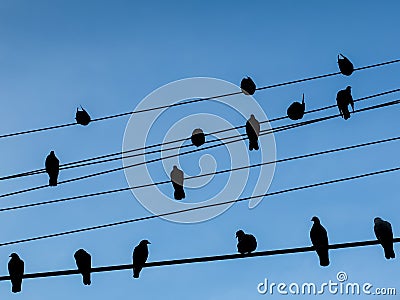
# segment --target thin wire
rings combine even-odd
[[[212,173],[199,174],[194,176],[186,177],[185,180],[189,180],[209,176],[222,174],[230,172],[233,172],[245,169],[253,168],[276,163],[280,163],[285,162],[328,154],[360,148],[399,140],[400,136],[396,137],[384,139],[344,147],[317,152],[301,155],[266,162],[255,164],[249,166],[245,166],[229,169],[222,170]],[[2,212],[20,209],[45,205],[53,204],[86,198],[96,196],[110,194],[125,191],[148,187],[158,185],[169,184],[172,182],[169,180],[159,182],[146,184],[130,187],[111,190],[87,194],[52,200],[45,201],[9,207],[1,208],[0,212]]]
[[[150,215],[143,217],[121,221],[73,230],[56,233],[34,237],[12,241],[0,243],[0,247],[23,243],[40,240],[62,236],[78,233],[95,230],[122,225],[125,224],[138,222],[161,217],[178,214],[214,207],[245,201],[257,198],[273,196],[290,192],[322,186],[342,182],[388,173],[400,170],[399,166],[394,168],[381,170],[338,179],[300,186],[268,193],[248,197],[240,198],[236,200],[232,200],[185,209],[168,212],[156,215]]]
[[[119,160],[121,155],[129,153],[158,147],[169,144],[186,141],[189,138],[180,138],[182,139],[173,140],[162,143],[155,144],[144,147],[122,151],[76,161],[67,163],[60,166],[60,170],[82,167]],[[45,173],[45,168],[29,171],[0,177],[0,181],[29,176]],[[139,153],[133,155],[125,156],[123,158],[130,158],[145,155],[156,153],[163,151],[167,151],[189,147],[193,145],[184,145],[180,146],[172,147],[165,149],[160,149],[147,152]],[[367,96],[353,100],[357,102],[393,93],[400,91],[400,89],[395,89],[393,90],[387,91]],[[228,128],[205,134],[205,136],[218,134],[219,133],[235,130],[246,127],[245,125],[241,125],[232,128]],[[304,112],[307,114],[321,111],[336,107],[336,105],[331,105]],[[264,120],[260,122],[260,124],[278,121],[289,118],[286,115],[269,120]],[[233,136],[229,137],[207,141],[204,143],[206,144],[231,138]],[[110,159],[99,160],[104,158],[108,158]],[[119,156],[112,158],[108,157]]]
[[[140,113],[168,108],[188,104],[209,100],[231,96],[240,94],[243,92],[240,91],[226,94],[203,98],[195,99],[167,105],[145,109],[117,114],[98,118],[91,120],[93,122],[105,120]],[[302,82],[334,76],[341,74],[340,72],[331,73],[297,80],[280,83],[261,87],[256,89],[258,91],[283,86],[289,85]],[[15,136],[49,130],[78,125],[77,123],[68,123],[65,124],[23,131],[0,135],[0,139],[3,138]],[[368,69],[395,63],[400,62],[400,59],[389,61],[353,69],[356,71]]]
[[[145,268],[176,265],[189,264],[204,262],[210,262],[241,259],[256,257],[260,257],[282,255],[290,254],[312,252],[316,250],[311,246],[305,246],[303,247],[289,248],[254,252],[247,254],[230,254],[210,256],[190,258],[169,260],[150,262],[145,263],[143,267]],[[80,274],[79,270],[75,269],[68,269],[70,270],[51,271],[35,273],[24,274],[22,278],[26,279],[53,277]],[[365,240],[367,241],[362,241],[332,244],[327,247],[332,250],[351,248],[356,248],[381,244],[378,240]],[[132,270],[133,266],[132,264],[123,264],[121,265],[115,265],[91,268],[91,273],[95,273],[125,270]],[[0,281],[6,281],[10,280],[10,276],[0,276]],[[394,238],[392,243],[396,243],[400,242],[400,238]]]
[[[196,149],[177,154],[167,156],[133,164],[115,168],[78,177],[73,178],[58,182],[58,184],[63,184],[76,181],[99,176],[130,168],[163,160],[182,155],[190,154],[196,152],[217,147],[222,146],[240,141],[242,141],[242,138],[239,139],[213,145],[199,149]],[[283,131],[319,122],[335,118],[340,116],[340,114],[335,114],[330,116],[324,117],[289,125],[282,126],[275,129],[264,130],[260,132],[260,136],[271,133]],[[3,198],[15,195],[33,191],[42,189],[48,187],[48,185],[43,185],[34,187],[16,191],[0,195],[0,198]],[[400,103],[400,100],[396,100],[356,110],[352,113],[367,111],[380,108],[398,104]],[[245,133],[240,136],[245,136]],[[236,137],[235,135],[230,138]]]

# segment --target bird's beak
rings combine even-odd
[[[149,242],[148,240],[148,244],[151,244],[150,240]]]

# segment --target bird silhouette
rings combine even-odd
[[[82,105],[80,111],[78,107],[77,109],[75,119],[78,125],[79,124],[85,126],[86,126],[91,122],[91,118],[90,116],[85,109],[82,108]]]
[[[351,105],[353,113],[354,111],[354,102],[351,93],[351,86],[347,86],[346,89],[338,91],[336,99],[338,108],[341,116],[346,120],[350,118],[350,113],[347,105]]]
[[[257,244],[256,238],[253,235],[244,233],[243,230],[239,230],[236,232],[236,236],[238,240],[237,247],[239,253],[243,254],[247,254],[252,252],[256,250]]]
[[[254,94],[256,90],[256,86],[253,80],[249,77],[245,78],[243,78],[241,82],[241,86],[242,92],[246,95],[252,95]]]
[[[82,274],[83,280],[83,284],[86,285],[90,285],[91,283],[91,255],[83,249],[80,249],[75,252],[74,256],[78,270]]]
[[[252,113],[250,117],[247,121],[246,124],[246,133],[249,140],[249,149],[250,151],[259,149],[258,141],[258,137],[260,132],[260,126],[259,122]]]
[[[382,218],[376,217],[374,220],[374,232],[376,236],[383,248],[385,257],[387,259],[395,258],[395,254],[393,244],[393,233],[391,224],[387,221],[380,219]]]
[[[354,67],[353,65],[348,58],[341,54],[339,54],[338,57],[338,64],[340,71],[343,75],[349,76],[353,73],[354,69]]]
[[[147,240],[142,240],[134,249],[132,258],[133,260],[133,277],[135,278],[139,278],[139,275],[144,265],[147,260],[149,253],[147,244],[152,244]]]
[[[183,186],[184,176],[184,174],[182,170],[180,170],[176,165],[172,167],[174,168],[173,169],[170,174],[172,185],[173,183],[174,191],[174,196],[175,200],[181,200],[185,198],[185,194]]]
[[[294,102],[288,107],[287,112],[288,117],[292,120],[298,120],[303,118],[305,111],[305,106],[304,95],[303,93],[302,99],[302,103],[295,101],[297,102]]]
[[[326,229],[322,226],[318,217],[315,216],[310,220],[314,222],[314,223],[310,231],[310,235],[311,241],[315,249],[320,261],[320,266],[327,266],[330,264],[329,259],[329,252],[328,254],[329,246],[328,237]]]
[[[45,163],[45,167],[46,171],[49,176],[49,186],[57,186],[58,177],[59,173],[59,161],[54,152],[55,151],[51,151],[49,155],[46,158]]]
[[[12,292],[14,293],[21,292],[22,286],[22,280],[24,272],[24,261],[20,259],[20,258],[16,253],[12,253],[10,256],[11,258],[8,264],[8,269],[12,285]]]
[[[205,143],[205,136],[203,130],[199,128],[196,128],[192,133],[191,139],[193,146],[194,144],[197,148]]]

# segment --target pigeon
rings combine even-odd
[[[175,200],[181,200],[185,198],[185,194],[183,186],[184,176],[182,169],[181,171],[176,165],[172,167],[174,168],[173,169],[170,174],[172,183],[174,188],[174,196]]]
[[[350,118],[350,113],[348,109],[348,105],[351,105],[353,113],[354,111],[354,102],[351,93],[351,86],[347,86],[346,89],[338,91],[336,99],[338,108],[341,116],[346,120]]]
[[[328,266],[330,262],[329,263],[329,258],[328,247],[329,245],[327,233],[326,229],[320,224],[320,221],[318,217],[315,216],[310,220],[314,222],[314,223],[311,229],[310,234],[311,241],[319,257],[320,262],[320,266]]]
[[[295,101],[297,102],[294,102],[288,107],[287,112],[288,117],[292,120],[298,120],[303,118],[305,111],[305,104],[304,99],[304,95],[303,93],[302,102],[302,103]]]
[[[10,256],[11,258],[8,264],[8,269],[12,285],[12,292],[14,293],[21,292],[22,280],[22,279],[24,272],[24,261],[20,259],[18,255],[16,253],[12,253]]]
[[[260,131],[260,125],[258,121],[252,113],[250,117],[246,123],[246,131],[249,141],[249,150],[252,151],[253,149],[258,150],[259,148],[258,142],[258,138]]]
[[[83,249],[80,249],[75,252],[74,256],[78,270],[82,274],[83,280],[83,284],[86,285],[90,285],[91,283],[91,255],[88,253]]]
[[[393,246],[393,236],[392,227],[390,223],[381,219],[382,218],[376,217],[374,220],[374,231],[377,239],[378,239],[384,250],[385,258],[388,259],[395,258],[395,254]]]
[[[148,240],[142,240],[134,249],[132,259],[133,257],[133,277],[135,278],[139,278],[139,275],[149,255],[148,246],[146,245],[151,244]]]
[[[82,105],[80,111],[78,107],[77,109],[75,119],[78,125],[79,124],[85,126],[86,126],[91,122],[91,118],[90,116],[85,109],[82,108]]]
[[[353,72],[354,71],[354,67],[353,65],[348,58],[341,54],[339,54],[338,57],[338,65],[341,73],[346,76],[350,76]],[[339,57],[341,56],[342,58]]]
[[[236,232],[236,236],[238,240],[237,248],[239,253],[243,254],[247,254],[252,252],[256,250],[257,244],[256,238],[253,235],[244,233],[243,230],[239,230]]]
[[[241,86],[242,92],[246,95],[252,95],[254,94],[256,90],[256,86],[253,80],[249,77],[245,78],[243,78],[241,82]]]
[[[57,186],[57,182],[59,173],[59,161],[54,152],[55,151],[51,151],[49,155],[47,157],[45,163],[45,169],[49,176],[49,186]]]
[[[194,146],[198,147],[204,144],[205,142],[205,136],[203,130],[199,128],[196,128],[192,133],[191,140]]]

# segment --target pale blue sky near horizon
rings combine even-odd
[[[400,58],[398,35],[398,15],[400,4],[396,1],[278,1],[89,1],[0,0],[0,116],[2,123],[0,134],[64,123],[73,122],[76,107],[81,104],[94,118],[133,110],[144,97],[161,86],[180,79],[195,77],[212,77],[238,84],[244,76],[252,76],[258,87],[337,71],[337,54],[344,53],[358,67]],[[0,247],[0,275],[6,275],[10,252],[17,252],[24,261],[26,273],[75,268],[73,253],[83,247],[92,255],[93,266],[131,263],[132,248],[143,238],[151,240],[149,261],[236,253],[235,230],[242,229],[257,236],[259,250],[308,246],[312,215],[317,215],[328,231],[330,242],[335,243],[374,239],[373,218],[379,216],[391,222],[396,236],[400,233],[398,190],[398,172],[265,198],[259,206],[250,210],[245,202],[236,204],[215,219],[196,224],[179,224],[157,219],[61,237]],[[400,259],[386,261],[379,246],[330,251],[331,265],[325,268],[320,267],[315,253],[306,253],[143,269],[140,280],[133,280],[131,270],[93,274],[91,287],[83,286],[80,275],[24,280],[22,293],[12,295],[10,282],[0,282],[0,298],[37,299],[118,299],[138,297],[142,299],[280,299],[287,296],[257,294],[257,284],[267,278],[272,282],[324,282],[335,279],[338,271],[346,271],[351,282],[370,282],[375,287],[395,287],[400,293]],[[2,155],[0,176],[41,168],[47,154],[54,149],[61,163],[121,151],[127,117],[90,124],[1,139]],[[0,243],[150,215],[129,192],[39,207],[0,213]],[[347,122],[340,118],[275,134],[277,159],[286,157],[397,136],[399,127],[398,106],[353,115]],[[354,98],[399,88],[400,63],[357,72],[349,77],[338,76],[257,92],[254,96],[270,119],[284,115],[289,104],[306,94],[306,110],[334,104],[337,91],[351,84]],[[398,166],[399,142],[380,145],[276,165],[271,191]],[[123,171],[2,199],[2,207],[53,199],[128,186]],[[46,174],[0,182],[0,194],[48,183]],[[60,172],[61,180],[122,165],[121,160],[110,164]],[[210,105],[203,103],[174,108],[179,116],[210,110]],[[199,154],[184,159],[187,174],[197,174]],[[400,98],[396,93],[356,104],[357,108]],[[225,151],[212,149],[205,152],[221,162],[216,169],[226,169]],[[207,189],[189,192],[194,197],[215,192],[213,184]],[[338,112],[334,109],[304,119]],[[324,294],[324,299],[335,299],[340,296]],[[154,180],[167,180],[161,175]]]

